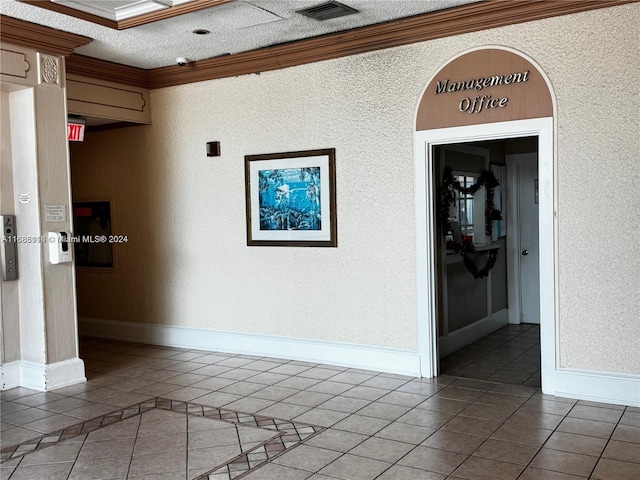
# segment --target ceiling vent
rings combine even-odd
[[[296,11],[296,13],[321,21],[340,17],[357,13],[359,13],[359,11],[336,1],[330,1],[312,7]]]

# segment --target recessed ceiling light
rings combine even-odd
[[[196,29],[195,31],[194,29],[192,33],[198,35],[206,35],[210,33],[210,31],[205,29]]]

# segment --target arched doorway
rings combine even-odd
[[[430,80],[421,98],[416,116],[415,148],[418,314],[419,345],[423,377],[431,377],[439,375],[440,346],[447,346],[442,332],[448,332],[442,318],[447,316],[447,306],[468,302],[463,293],[457,298],[455,288],[448,290],[442,279],[447,275],[448,263],[454,264],[459,251],[446,251],[446,235],[440,219],[442,208],[440,190],[444,168],[442,150],[447,149],[478,153],[487,143],[527,138],[536,142],[537,176],[535,185],[538,235],[537,283],[539,287],[539,302],[541,386],[545,393],[553,393],[555,388],[556,350],[556,222],[554,100],[548,79],[537,65],[521,53],[504,47],[484,47],[461,53],[443,66]],[[475,259],[481,267],[484,261],[482,251],[500,251],[507,265],[509,292],[504,307],[494,312],[488,305],[486,317],[478,319],[472,318],[457,331],[455,342],[476,336],[505,324],[515,324],[522,321],[522,295],[513,293],[518,284],[513,275],[520,275],[523,251],[513,242],[518,235],[518,228],[511,217],[510,228],[504,236],[494,233],[477,243],[472,239]],[[494,158],[487,152],[485,170],[494,165]],[[488,290],[487,297],[490,306],[493,292]]]

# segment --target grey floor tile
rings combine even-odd
[[[10,477],[13,480],[65,480],[69,478],[69,473],[74,465],[73,462],[66,462],[60,463],[41,465],[21,466],[15,469]]]
[[[457,468],[453,473],[454,476],[476,480],[516,480],[520,474],[524,470],[524,466],[505,462],[478,457],[470,457]]]
[[[32,407],[43,405],[60,399],[65,398],[65,396],[56,393],[50,392],[41,392],[36,394],[23,397],[16,399],[16,403]],[[3,406],[2,408],[4,413],[5,406],[3,402]]]
[[[429,437],[436,432],[436,429],[397,422],[393,422],[376,433],[375,436],[377,437],[409,443],[416,445],[424,441]]]
[[[392,421],[396,420],[412,409],[409,407],[378,402],[373,402],[358,411],[358,415],[369,416],[386,420]]]
[[[529,465],[535,468],[542,468],[558,472],[586,477],[592,472],[599,458],[585,455],[542,448]]]
[[[267,400],[259,398],[251,397],[245,397],[230,403],[225,406],[225,408],[236,411],[253,414],[270,406],[276,403],[272,400]]]
[[[38,408],[27,408],[25,409],[21,409],[15,412],[3,416],[1,421],[16,426],[22,426],[41,419],[54,415],[56,413]]]
[[[394,463],[406,455],[409,451],[413,450],[415,445],[387,439],[374,437],[371,437],[348,452],[350,454],[365,457],[390,463]]]
[[[356,398],[342,396],[338,396],[334,397],[321,404],[322,408],[344,412],[349,413],[354,413],[371,403],[369,400],[364,400]]]
[[[454,418],[454,416],[450,414],[442,412],[429,411],[420,409],[413,409],[398,418],[398,421],[402,423],[407,423],[424,427],[438,429]]]
[[[457,453],[428,447],[418,446],[398,462],[402,465],[447,475],[451,474],[460,464],[467,459],[467,455]]]
[[[316,447],[311,445],[299,445],[281,456],[275,459],[274,463],[312,472],[316,472],[328,465],[342,455],[342,453],[334,450]]]
[[[337,451],[345,453],[364,441],[369,437],[366,435],[330,428],[322,432],[306,441],[306,444]]]
[[[245,480],[307,480],[312,474],[307,471],[281,465],[273,464],[268,464],[242,478]]]
[[[472,455],[479,457],[527,466],[539,450],[538,446],[528,444],[491,439],[485,441],[478,449],[474,451]]]
[[[312,407],[281,403],[276,403],[256,413],[259,415],[287,420],[291,420],[312,409]]]
[[[63,414],[54,414],[56,415],[49,416],[40,420],[26,424],[22,427],[42,433],[50,433],[82,422],[81,418],[73,417]]]
[[[345,454],[326,467],[322,469],[319,473],[345,480],[373,480],[390,467],[390,463],[383,462],[376,460],[348,454]]]
[[[380,476],[376,480],[430,480],[444,480],[447,478],[454,478],[452,477],[447,477],[446,475],[433,472],[429,472],[422,470],[400,465],[394,465]]]
[[[43,449],[30,454],[23,457],[20,466],[22,467],[34,465],[43,465],[55,463],[71,462],[75,461],[83,445],[82,443],[76,443],[64,442]]]
[[[154,475],[177,471],[186,471],[186,464],[185,453],[182,451],[172,451],[159,453],[134,456],[131,460],[130,468],[127,461],[128,474],[132,476],[149,475]]]
[[[110,478],[126,477],[129,467],[129,458],[115,458],[96,459],[80,461],[75,462],[69,476],[69,480],[96,480]]]
[[[599,480],[637,480],[639,472],[638,465],[637,463],[625,462],[611,459],[601,458],[598,462],[591,478]]]
[[[436,432],[420,444],[423,446],[445,450],[462,454],[470,455],[473,452],[482,444],[487,441],[486,437],[446,431],[441,430]]]
[[[308,391],[324,393],[333,395],[337,395],[342,393],[352,388],[352,385],[330,380],[325,380],[311,386],[307,389]]]
[[[279,402],[299,392],[299,390],[291,388],[282,387],[277,385],[273,386],[264,387],[264,385],[254,384],[259,387],[254,392],[246,394],[252,397]]]
[[[386,420],[363,416],[356,414],[350,416],[334,425],[334,428],[340,430],[344,430],[365,435],[373,435],[391,423],[392,422]]]
[[[327,427],[332,426],[339,422],[349,415],[348,413],[341,412],[319,408],[314,408],[294,418],[293,420],[305,423]]]

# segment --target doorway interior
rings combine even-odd
[[[520,378],[517,382],[539,382],[544,393],[553,393],[555,386],[556,357],[555,340],[556,311],[555,294],[556,277],[554,157],[552,117],[420,131],[416,133],[416,161],[418,301],[420,348],[422,376],[431,377],[444,373],[449,364],[439,361],[467,346],[469,350],[457,354],[474,352],[467,365],[472,364],[493,343],[493,350],[502,345],[493,355],[511,351],[511,356],[528,352],[520,361],[540,358],[539,368],[525,379]],[[443,168],[441,152],[448,149],[465,151],[463,157],[457,159],[459,174],[472,173],[468,167],[471,160],[490,168],[492,163],[505,168],[502,176],[507,177],[507,188],[503,195],[503,213],[507,216],[499,228],[506,229],[506,236],[499,230],[491,233],[497,238],[483,239],[489,245],[477,245],[479,250],[491,250],[493,240],[500,246],[490,280],[484,280],[484,287],[472,293],[451,295],[449,289],[455,293],[462,285],[477,282],[457,259],[446,260],[446,236],[438,227],[440,173]],[[520,215],[512,211],[517,202],[513,193],[513,177],[520,169],[519,165],[537,156],[538,168],[533,170],[538,174],[529,182],[530,198],[537,206],[538,247],[521,248],[514,220]],[[532,258],[532,249],[539,254],[536,271],[538,275],[539,299],[535,302],[539,307],[539,325],[523,322],[520,297],[514,276],[514,266]],[[444,267],[454,269],[453,282],[442,283]],[[482,347],[469,345],[493,333],[505,338],[494,337]],[[443,325],[443,306],[449,316],[457,315],[452,324]],[[485,265],[480,251],[474,259],[479,269]],[[499,361],[516,360],[505,355]],[[485,371],[486,379],[497,373]],[[525,232],[524,240],[536,235]],[[504,345],[509,340],[516,340],[516,344]],[[473,183],[473,178],[457,177]],[[478,303],[472,309],[471,298]],[[466,272],[469,278],[459,275]]]
[[[439,372],[444,375],[540,387],[540,340],[538,214],[538,136],[437,145],[432,147],[435,219],[436,296]]]
[[[540,314],[538,225],[538,136],[433,146],[433,203],[438,209],[434,255],[437,275],[438,351],[440,373],[460,377],[540,387]]]

